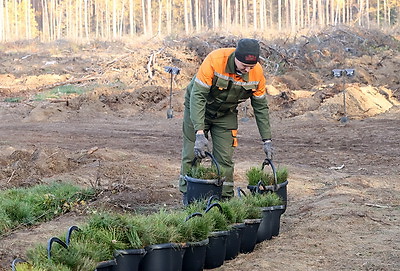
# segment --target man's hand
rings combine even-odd
[[[269,139],[265,140],[263,140],[263,149],[266,155],[267,159],[272,160],[273,160],[273,152],[272,141]]]
[[[204,134],[205,133],[196,133],[196,137],[194,149],[195,156],[199,159],[205,158],[206,157],[206,153],[204,152],[208,151],[208,141]]]

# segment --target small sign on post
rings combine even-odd
[[[167,110],[167,119],[169,119],[173,118],[172,100],[172,89],[173,77],[174,75],[178,75],[180,73],[180,69],[175,67],[165,66],[164,69],[165,71],[171,74],[170,89],[170,94],[169,107]]]
[[[346,104],[346,98],[345,79],[347,77],[353,77],[355,74],[355,69],[347,68],[345,69],[333,69],[332,71],[332,75],[335,77],[340,78],[338,77],[343,77],[343,100],[344,116],[340,118],[340,122],[343,123],[347,123],[349,120],[347,115]]]

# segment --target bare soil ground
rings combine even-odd
[[[39,44],[31,42],[9,44],[1,46],[0,84],[0,189],[25,186],[57,180],[70,181],[80,185],[98,187],[102,192],[85,208],[81,208],[47,222],[27,228],[22,227],[0,238],[0,270],[10,270],[10,264],[15,257],[24,257],[26,249],[55,235],[64,234],[69,226],[83,224],[87,213],[96,208],[145,212],[181,206],[181,196],[177,189],[180,161],[183,90],[206,54],[213,49],[224,46],[234,46],[237,37],[208,35],[174,40],[158,40],[114,43],[96,42],[89,45],[78,45],[62,41],[52,44]],[[380,32],[355,29],[327,29],[319,34],[310,34],[290,43],[286,40],[263,40],[263,60],[269,85],[275,164],[289,168],[288,207],[282,218],[280,236],[257,245],[255,251],[224,263],[218,270],[400,270],[400,182],[400,111],[398,95],[399,83],[399,43],[394,37]],[[241,121],[239,128],[239,145],[235,153],[235,186],[246,187],[245,172],[249,167],[261,165],[264,155],[250,107],[248,122]],[[35,95],[66,84],[90,88],[90,92],[79,95],[68,95],[37,101]],[[169,104],[170,76],[163,70],[165,66],[177,66],[182,72],[173,79],[173,100],[174,118],[166,119],[166,110]],[[356,68],[356,77],[343,79],[332,78],[331,72],[333,68]],[[339,120],[343,115],[342,89],[347,91],[347,114],[351,120],[343,125]],[[246,117],[242,109],[239,117]]]

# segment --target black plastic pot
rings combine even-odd
[[[149,245],[145,247],[146,253],[141,261],[139,266],[139,270],[144,271],[181,271],[183,258],[185,252],[185,248],[183,245],[175,243],[166,243],[162,244]]]
[[[226,245],[226,253],[225,260],[230,260],[236,258],[240,252],[241,241],[243,233],[244,228],[246,227],[245,223],[241,223],[239,224],[235,224],[230,231],[230,233],[227,238]]]
[[[272,225],[271,227],[272,231],[272,236],[278,236],[280,231],[280,227],[281,215],[285,212],[286,208],[286,206],[284,205],[280,205],[276,206],[272,206],[273,210],[272,211],[272,219],[271,223]]]
[[[214,196],[220,199],[222,195],[222,186],[225,179],[221,177],[218,163],[212,154],[208,152],[205,153],[210,157],[212,161],[215,165],[217,169],[218,179],[199,179],[191,177],[185,175],[184,178],[187,184],[187,193],[186,191],[187,200],[189,204],[194,201],[199,200],[206,199],[212,196]],[[192,164],[195,165],[197,159],[195,159]]]
[[[96,268],[95,271],[117,271],[117,264],[115,260],[107,260],[109,261],[104,261],[99,263]]]
[[[260,225],[257,232],[257,243],[259,243],[266,240],[270,240],[272,237],[272,229],[273,211],[274,207],[260,207],[262,212],[262,217]]]
[[[257,232],[261,222],[261,219],[247,219],[243,222],[245,222],[245,228],[243,229],[243,233],[241,241],[240,252],[241,253],[248,253],[253,251],[255,247],[257,239]]]
[[[206,250],[209,243],[209,239],[207,237],[207,239],[197,242],[190,242],[186,243],[187,246],[184,255],[182,263],[182,271],[200,271],[204,269],[206,254]]]
[[[118,271],[138,271],[141,260],[142,260],[146,253],[146,249],[127,249],[125,250],[115,250],[114,252],[114,256],[118,267]]]
[[[207,269],[211,269],[216,268],[224,264],[226,253],[226,241],[228,236],[230,232],[228,231],[215,231],[217,232],[212,232],[209,237],[209,243],[207,246],[206,250],[206,254],[204,268]]]
[[[256,185],[248,185],[247,187],[250,191],[252,193],[261,193],[275,192],[282,198],[283,204],[283,205],[287,206],[287,191],[288,179],[284,182],[278,184],[277,181],[276,170],[274,165],[272,161],[266,158],[262,164],[262,169],[264,169],[266,165],[270,165],[271,168],[274,176],[274,184],[272,185],[267,186],[263,185],[261,181]]]

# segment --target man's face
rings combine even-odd
[[[256,64],[246,64],[240,61],[236,58],[235,59],[236,71],[240,73],[241,74],[245,74],[249,72],[250,70],[254,68]]]

